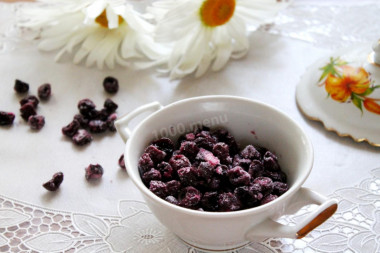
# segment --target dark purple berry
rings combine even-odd
[[[201,200],[201,204],[204,210],[209,211],[217,211],[219,208],[218,201],[219,197],[217,192],[215,191],[213,192],[205,192]]]
[[[18,93],[24,93],[28,92],[29,88],[29,84],[26,83],[20,80],[16,79],[15,81],[14,90]]]
[[[287,182],[287,178],[286,174],[282,171],[281,170],[273,171],[266,170],[263,175],[272,179],[272,181],[277,181],[285,183]]]
[[[10,112],[0,111],[0,126],[5,126],[12,125],[14,121],[15,117],[15,114]]]
[[[209,151],[202,148],[201,148],[198,153],[196,157],[197,160],[202,161],[209,162],[211,165],[216,166],[220,164],[220,160],[216,157],[214,156],[212,152]]]
[[[64,174],[62,172],[58,172],[53,175],[52,179],[47,182],[43,184],[43,187],[49,191],[56,191],[59,187],[61,183],[62,183],[64,178]]]
[[[38,92],[38,97],[43,100],[47,100],[51,95],[51,85],[48,83],[44,84],[43,83],[40,87],[39,85]]]
[[[83,146],[89,143],[93,140],[93,138],[89,132],[88,132],[84,129],[79,129],[76,133],[72,138],[73,143],[78,146]]]
[[[262,158],[260,152],[256,150],[256,148],[252,145],[248,145],[242,150],[240,154],[242,158],[254,160]]]
[[[66,126],[62,128],[62,133],[66,136],[70,137],[71,138],[77,133],[80,127],[80,123],[76,120],[74,120]]]
[[[193,167],[186,167],[179,169],[177,172],[182,185],[196,185],[199,180],[200,175],[200,171],[197,168]]]
[[[264,167],[261,161],[257,160],[253,160],[249,167],[248,172],[251,176],[253,178],[260,177],[264,175]]]
[[[102,133],[106,131],[108,127],[107,123],[105,121],[99,120],[90,120],[88,124],[89,131],[96,134],[98,133]]]
[[[161,173],[157,170],[153,168],[152,167],[149,171],[145,172],[142,176],[143,182],[147,185],[149,185],[150,181],[154,180],[156,181],[160,181],[161,179]]]
[[[147,171],[148,171],[155,166],[152,160],[149,155],[149,154],[144,153],[139,159],[138,163],[138,167],[141,175]]]
[[[227,173],[231,184],[234,185],[240,186],[245,185],[249,185],[251,178],[250,174],[244,170],[244,169],[239,166],[237,166],[233,168],[228,170]]]
[[[121,168],[125,170],[126,169],[124,157],[124,154],[122,154],[119,159],[118,162],[118,163],[120,167]]]
[[[93,165],[94,164],[90,164],[85,170],[85,176],[86,180],[97,180],[101,178],[104,172],[104,171],[101,165],[97,164]]]
[[[114,123],[117,119],[117,114],[115,113],[111,113],[113,114],[109,115],[106,122],[108,127],[108,130],[112,132],[116,132],[116,128]]]
[[[106,92],[113,94],[117,92],[119,88],[118,80],[116,78],[109,76],[105,78],[103,82],[103,86]]]
[[[179,205],[179,203],[177,199],[173,196],[167,196],[165,199],[166,201],[170,203],[175,205]]]
[[[171,165],[169,163],[165,162],[162,162],[157,165],[157,170],[159,170],[163,178],[163,179],[168,180],[172,179],[173,175],[173,169]]]
[[[36,109],[39,103],[39,101],[37,97],[33,95],[29,95],[20,100],[20,102],[19,102],[21,106],[22,106],[27,103],[30,102],[34,105],[34,106]]]
[[[253,180],[254,185],[255,184],[258,184],[261,188],[264,195],[266,195],[272,192],[273,188],[273,182],[270,178],[266,177],[258,177]]]
[[[215,156],[218,157],[222,164],[228,164],[232,163],[232,159],[229,154],[229,149],[228,145],[222,142],[218,142],[220,143],[215,144],[212,151]]]
[[[265,168],[265,169],[273,171],[275,171],[279,170],[279,166],[278,163],[277,158],[272,152],[268,151],[267,151],[264,156],[263,159],[263,164]]]
[[[235,167],[235,166],[239,166],[245,169],[246,170],[248,170],[250,165],[252,161],[253,160],[251,160],[247,158],[242,158],[238,155],[235,155],[234,159],[233,160],[232,166]]]
[[[76,114],[73,119],[74,120],[78,121],[78,122],[82,128],[87,128],[88,126],[89,120],[85,118],[82,114]]]
[[[153,142],[152,141],[152,145],[156,146],[158,149],[166,153],[166,155],[171,155],[173,153],[174,145],[172,141],[168,138],[164,138],[166,137],[159,139]]]
[[[95,109],[89,111],[83,116],[90,120],[105,119],[106,119],[107,116],[103,115],[105,114],[102,115],[101,111],[99,111]]]
[[[28,121],[29,117],[33,115],[36,115],[36,111],[34,106],[32,102],[29,102],[25,104],[20,108],[21,116],[25,121]]]
[[[78,107],[79,111],[83,116],[87,117],[92,116],[89,114],[92,114],[95,109],[96,106],[92,100],[88,99],[83,99],[78,102]]]
[[[266,196],[261,200],[261,205],[262,205],[266,204],[278,198],[278,196],[270,194]]]
[[[169,161],[169,163],[172,167],[174,171],[177,171],[182,168],[186,167],[190,167],[191,165],[191,164],[188,158],[183,155],[174,155]]]
[[[97,114],[95,118],[93,119],[98,119],[103,121],[107,121],[108,118],[110,114],[104,107],[103,109],[102,109],[99,111],[97,111]]]
[[[215,166],[208,162],[201,162],[198,167],[199,172],[201,177],[203,177],[206,181],[210,181],[211,178],[214,172],[214,170]]]
[[[217,166],[215,170],[216,175],[218,175],[220,177],[228,177],[227,171],[229,170],[228,166],[224,165],[219,165],[221,166]]]
[[[274,182],[273,185],[273,189],[272,193],[279,196],[283,194],[289,189],[287,184],[286,183],[278,182]]]
[[[39,130],[45,125],[45,120],[44,116],[38,115],[31,115],[28,120],[28,125],[32,128],[30,129]]]
[[[160,150],[155,146],[153,145],[151,145],[147,147],[144,152],[145,153],[149,154],[149,155],[155,164],[162,162],[165,158],[166,157],[166,153],[164,151]]]
[[[194,141],[200,149],[201,148],[205,149],[211,151],[212,151],[213,147],[216,144],[216,140],[209,135],[204,135],[206,136],[197,137]],[[204,132],[206,131],[201,131]]]
[[[114,101],[108,98],[107,98],[104,103],[104,108],[106,109],[108,113],[113,113],[117,110],[118,106]]]
[[[227,193],[223,193],[218,196],[218,200],[219,210],[222,211],[235,211],[240,209],[241,207],[242,206],[240,201],[234,193],[229,192]]]
[[[221,186],[221,180],[219,178],[215,177],[213,177],[213,179],[212,177],[210,181],[209,179],[208,185],[207,185],[209,189],[214,190],[219,190]]]
[[[212,134],[218,141],[219,142],[223,142],[227,144],[229,146],[230,156],[232,156],[238,153],[239,149],[239,148],[235,139],[226,129],[223,129],[219,128],[221,129],[216,129],[216,130],[212,132]]]
[[[193,208],[197,206],[199,203],[201,199],[201,192],[195,188],[191,186],[189,186],[182,189],[179,194],[179,201],[181,206],[189,208]]]
[[[167,189],[168,194],[170,195],[177,196],[181,188],[181,183],[179,181],[175,180],[171,180],[166,183]]]
[[[161,198],[166,198],[168,194],[167,187],[165,183],[161,181],[157,181],[153,180],[151,181],[150,182],[149,189],[156,195]]]
[[[262,198],[263,198],[263,194],[261,192],[261,187],[256,184],[252,184],[254,185],[247,186],[243,186],[235,188],[234,192],[244,206],[248,208],[251,207],[259,205]]]
[[[180,150],[179,150],[181,155],[182,154],[189,158],[190,161],[193,161],[197,155],[199,151],[199,149],[196,144],[195,142],[191,141],[185,141],[181,143]]]

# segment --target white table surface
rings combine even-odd
[[[314,147],[315,156],[314,167],[305,185],[325,195],[332,195],[339,190],[357,186],[372,177],[371,170],[380,167],[379,149],[366,143],[357,143],[347,137],[343,138],[332,132],[326,131],[321,123],[310,121],[302,115],[296,104],[295,97],[296,86],[306,68],[318,59],[332,52],[340,43],[330,46],[293,38],[289,32],[281,33],[281,25],[269,32],[262,30],[253,33],[250,39],[251,48],[247,56],[240,60],[230,61],[222,71],[216,73],[210,72],[198,79],[191,77],[178,81],[170,81],[165,77],[158,77],[154,71],[136,71],[119,67],[114,70],[101,70],[73,65],[67,58],[58,63],[53,62],[54,54],[38,52],[32,44],[11,36],[10,26],[13,22],[11,18],[0,24],[5,35],[0,38],[0,71],[1,75],[0,94],[0,110],[13,111],[16,115],[15,123],[11,128],[0,128],[0,252],[12,249],[9,231],[6,227],[7,221],[1,221],[1,211],[16,212],[32,219],[36,210],[46,215],[60,213],[67,215],[67,219],[72,222],[74,214],[85,214],[91,217],[112,217],[116,219],[122,217],[123,200],[142,201],[141,197],[126,173],[118,167],[117,160],[123,152],[124,144],[118,134],[109,134],[98,137],[88,146],[83,148],[76,147],[61,134],[61,128],[71,121],[72,117],[77,112],[76,103],[83,98],[91,98],[100,108],[106,98],[110,97],[119,105],[118,114],[122,115],[141,105],[157,100],[164,105],[189,97],[219,94],[242,96],[268,103],[282,110],[299,123],[311,139]],[[32,132],[18,114],[20,96],[12,90],[15,78],[27,81],[30,85],[30,94],[36,94],[37,87],[42,83],[51,82],[53,94],[49,101],[40,103],[38,112],[46,117],[46,125],[40,132]],[[84,177],[84,168],[91,163],[99,163],[106,169],[103,177],[98,183],[88,183]],[[64,172],[66,178],[57,192],[48,192],[40,185],[58,171]],[[116,95],[110,96],[103,91],[102,80],[109,75],[119,78],[120,90]],[[172,252],[185,252],[193,250],[178,242],[170,244]],[[0,13],[13,17],[9,10],[14,8],[0,3]],[[291,252],[288,248],[271,245],[268,240],[264,245],[268,251],[277,247],[284,252]],[[27,237],[20,238],[21,244],[36,235],[47,232],[41,229]],[[29,243],[25,249],[38,251],[38,244]],[[78,250],[84,245],[90,245],[85,243],[69,247]],[[353,247],[344,252],[356,252]],[[317,252],[316,248],[310,247],[311,252]],[[138,202],[134,202],[140,208],[145,209]],[[31,207],[34,211],[30,213],[26,207]],[[342,45],[355,43],[346,41]],[[380,185],[379,179],[373,181]],[[286,245],[298,243],[292,241]],[[334,252],[331,248],[325,252]],[[17,230],[22,228],[16,224]],[[109,221],[110,228],[113,223]]]

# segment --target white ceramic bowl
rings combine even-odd
[[[270,106],[259,102],[244,98],[228,96],[204,96],[179,101],[164,107],[157,102],[152,103],[141,107],[115,122],[118,132],[127,143],[125,153],[125,160],[128,173],[135,184],[142,193],[147,204],[158,220],[188,244],[201,249],[214,252],[225,251],[242,247],[251,241],[271,237],[301,238],[332,215],[337,208],[337,201],[326,198],[308,189],[302,187],[312,168],[313,162],[313,149],[309,139],[296,122],[278,110]],[[290,189],[284,194],[270,203],[254,208],[231,212],[204,212],[183,208],[169,203],[153,194],[143,183],[140,177],[138,169],[138,161],[145,148],[152,141],[164,135],[175,141],[180,134],[193,130],[194,126],[200,124],[213,128],[220,126],[227,128],[240,144],[245,145],[251,143],[263,146],[277,154],[281,168],[288,176],[288,182]],[[303,221],[295,226],[285,226],[273,220],[284,214],[293,213],[301,207],[308,204],[319,204],[318,208]],[[141,113],[152,110],[156,111],[144,120],[130,132],[128,126],[129,122]]]

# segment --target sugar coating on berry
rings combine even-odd
[[[84,129],[79,129],[72,138],[73,143],[78,146],[83,146],[92,142],[93,138],[91,134],[87,131]]]
[[[175,155],[169,160],[169,164],[171,165],[175,172],[182,168],[186,167],[190,167],[191,165],[191,164],[188,158],[183,155]]]
[[[151,180],[149,186],[149,190],[153,192],[156,195],[162,198],[164,198],[168,196],[168,190],[166,184],[164,182],[155,180]]]
[[[216,166],[220,164],[220,160],[216,157],[214,156],[212,152],[209,151],[202,148],[201,148],[198,153],[196,157],[197,160],[204,161],[208,162],[214,166]]]
[[[159,149],[155,146],[153,145],[151,145],[147,147],[144,152],[145,153],[149,154],[149,155],[154,162],[155,164],[159,163],[164,160],[165,156],[166,158],[166,153],[163,151]]]

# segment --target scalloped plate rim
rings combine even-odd
[[[304,100],[307,99],[301,96],[307,94],[306,87],[311,85],[310,79],[312,78],[312,71],[318,69],[315,67],[322,67],[321,63],[323,63],[328,58],[343,55],[339,52],[347,52],[349,48],[344,48],[335,52],[327,54],[316,61],[306,68],[305,72],[301,77],[296,87],[296,100],[297,106],[300,111],[307,119],[319,122],[321,122],[325,130],[336,133],[340,137],[349,137],[356,142],[366,142],[370,145],[376,147],[380,147],[380,128],[379,131],[379,137],[368,135],[364,130],[360,129],[354,131],[348,126],[326,113],[319,107],[317,102],[309,94],[309,104],[305,106]]]

